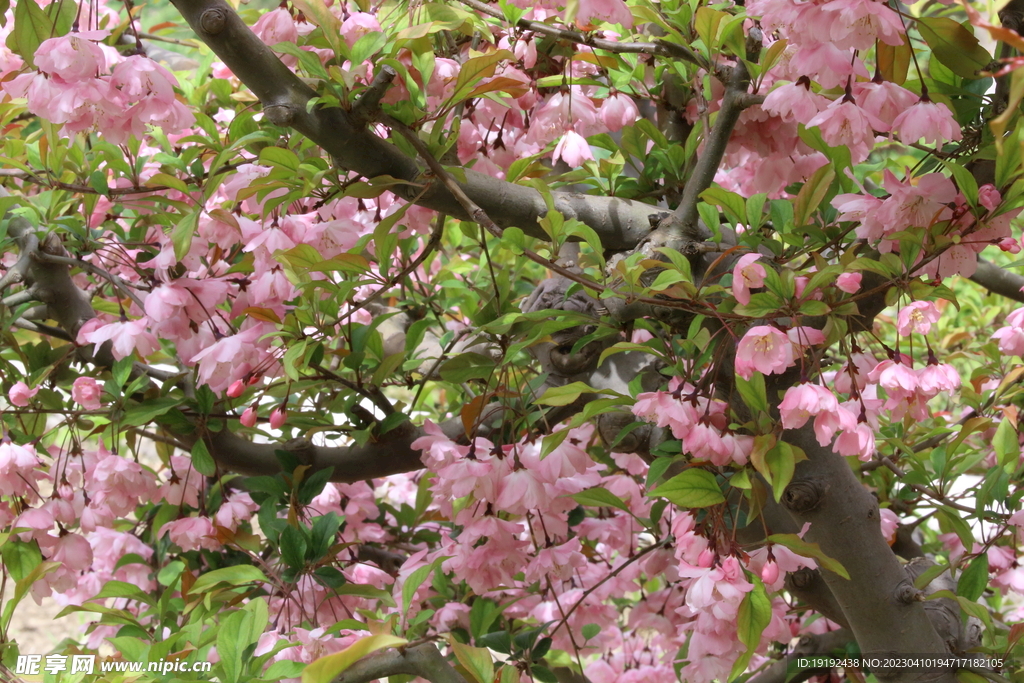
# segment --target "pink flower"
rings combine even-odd
[[[270,415],[269,422],[272,429],[280,429],[285,424],[287,417],[286,409],[279,407],[273,410]]]
[[[0,495],[7,496],[35,496],[33,484],[45,475],[35,469],[42,464],[32,449],[4,440],[0,445]]]
[[[768,94],[761,106],[765,111],[777,115],[785,121],[792,121],[805,124],[831,104],[830,100],[813,92],[810,88],[810,79],[802,78],[798,82],[781,85]]]
[[[873,47],[876,39],[888,44],[897,46],[902,44],[904,29],[900,16],[885,4],[869,0],[835,0],[821,5],[822,11],[835,13],[835,18],[832,23],[829,37],[833,43],[839,47],[866,50]]]
[[[169,534],[171,542],[177,545],[186,552],[202,548],[210,550],[218,550],[222,544],[216,539],[216,532],[212,522],[207,517],[188,517],[164,524],[158,532],[158,537],[162,537],[165,533]]]
[[[919,99],[916,94],[889,81],[856,82],[853,86],[853,91],[857,102],[864,110],[873,115],[880,121],[887,126],[878,130],[888,132],[897,116],[915,104]]]
[[[353,12],[342,24],[340,28],[340,33],[345,39],[349,47],[353,46],[359,38],[369,33],[377,32],[381,32],[382,28],[375,16],[371,14],[363,12]]]
[[[39,70],[63,83],[69,83],[93,79],[106,73],[108,69],[107,60],[102,48],[95,42],[85,39],[82,33],[76,34],[72,33],[64,36],[43,41],[36,50],[34,59]],[[89,32],[93,35],[102,32]]]
[[[852,294],[858,291],[861,287],[862,275],[861,273],[843,273],[837,277],[836,285],[841,291]]]
[[[39,388],[31,389],[22,381],[18,381],[9,391],[8,396],[11,404],[18,407],[26,407],[31,399],[38,393]]]
[[[598,112],[599,117],[611,133],[634,123],[639,119],[639,112],[636,105],[631,97],[621,92],[613,92],[603,103]]]
[[[737,346],[735,366],[736,373],[745,379],[749,379],[755,370],[764,374],[781,373],[796,362],[792,343],[785,333],[771,326],[758,326],[748,330]]]
[[[902,308],[898,313],[897,322],[897,330],[900,335],[907,336],[914,332],[922,334],[928,334],[933,323],[937,322],[940,316],[940,312],[933,302],[927,301],[915,301]]]
[[[831,391],[819,385],[806,383],[790,387],[786,392],[783,401],[778,405],[784,429],[795,429],[803,426],[811,416],[815,416],[824,413],[836,413],[839,409],[838,399]]]
[[[589,146],[585,138],[572,130],[568,130],[559,141],[552,155],[553,160],[562,159],[568,165],[574,168],[578,167],[586,160],[593,160],[594,158]]]
[[[875,453],[875,437],[871,426],[866,423],[857,423],[855,429],[845,429],[836,440],[832,449],[837,453],[844,456],[856,456],[862,461],[869,461]]]
[[[948,364],[930,364],[918,371],[919,389],[920,394],[926,398],[931,398],[941,393],[951,393],[957,390],[961,385],[961,379],[959,374],[953,366]]]
[[[978,190],[978,202],[989,211],[994,211],[1002,201],[1001,195],[997,188],[991,184],[984,184]]]
[[[875,130],[884,130],[887,126],[875,117],[858,106],[854,101],[843,98],[835,101],[826,109],[815,116],[807,123],[807,127],[817,126],[825,142],[834,147],[849,147],[855,164],[865,159],[874,144]]]
[[[807,347],[823,344],[826,340],[824,333],[820,330],[809,326],[797,326],[787,330],[787,336],[793,344],[796,349],[802,351]]]
[[[592,24],[594,19],[602,20],[614,24],[621,24],[626,30],[633,27],[633,16],[623,0],[580,0],[575,22],[582,26]]]
[[[893,131],[898,133],[901,141],[907,144],[923,139],[929,144],[940,145],[948,141],[962,140],[962,133],[960,127],[953,117],[952,113],[944,104],[932,102],[924,97],[919,102],[902,113],[893,122],[892,127]]]
[[[101,408],[100,395],[101,397],[101,388],[98,382],[94,378],[88,377],[79,377],[74,382],[72,388],[72,396],[73,400],[87,410],[97,410]]]
[[[912,398],[917,391],[919,382],[916,373],[907,365],[890,360],[886,360],[879,363],[869,375],[867,380],[881,385],[892,399],[900,400]]]
[[[147,330],[147,319],[131,320],[123,319],[120,321],[104,325],[102,323],[94,324],[90,321],[79,330],[77,342],[81,344],[92,344],[101,345],[105,342],[110,341],[113,355],[115,359],[119,360],[133,354],[136,350],[143,356],[151,355],[160,349],[160,344],[154,335]]]
[[[737,301],[743,305],[750,304],[750,289],[763,286],[766,275],[764,267],[755,261],[760,259],[761,255],[757,253],[748,253],[741,257],[734,268],[732,285],[733,293]]]
[[[895,512],[888,508],[882,508],[880,511],[880,525],[883,536],[890,546],[896,541],[896,535],[899,525],[899,519]]]

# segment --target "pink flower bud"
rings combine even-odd
[[[706,568],[711,567],[714,562],[716,554],[712,549],[706,548],[699,554],[697,565],[702,568]]]
[[[255,426],[257,418],[256,411],[251,405],[243,413],[240,418],[240,423],[246,427],[251,427]]]
[[[228,397],[235,398],[239,397],[243,392],[245,388],[245,382],[240,379],[233,382],[229,387],[226,392]]]
[[[78,403],[87,410],[98,410],[101,406],[100,398],[101,394],[101,388],[98,382],[94,378],[88,377],[79,377],[74,382],[72,388],[72,397],[74,401]]]
[[[1020,253],[1021,249],[1021,243],[1016,239],[1009,236],[998,241],[997,246],[1003,251],[1015,254]]]
[[[858,291],[861,287],[862,275],[861,273],[844,273],[839,275],[836,281],[836,285],[841,291],[852,294]]]
[[[769,560],[764,565],[761,571],[761,577],[763,582],[768,585],[774,584],[779,579],[779,568],[776,562]]]
[[[10,390],[8,396],[11,404],[20,407],[26,407],[28,403],[38,392],[39,388],[31,389],[22,381],[18,381]]]
[[[286,420],[286,410],[280,407],[274,409],[271,413],[269,420],[271,428],[276,429],[280,429],[284,424]]]

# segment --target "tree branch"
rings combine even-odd
[[[403,674],[421,677],[433,683],[466,683],[465,679],[448,663],[433,643],[428,642],[410,647],[378,651],[359,660],[339,675],[333,679],[332,683],[366,683],[391,676]]]
[[[852,634],[846,628],[819,634],[806,635],[802,637],[792,651],[782,659],[772,664],[765,670],[749,679],[746,683],[801,683],[811,677],[828,672],[823,669],[798,669],[797,662],[800,658],[818,655],[823,655],[838,651],[842,651],[847,644],[853,640]]]
[[[523,19],[516,22],[517,27],[536,33],[619,54],[630,53],[643,53],[685,60],[703,68],[708,68],[708,64],[685,45],[673,43],[661,39],[651,42],[618,42],[585,35],[576,31],[561,29],[542,22]],[[504,20],[505,16],[498,8],[478,0],[459,0],[464,4],[480,12],[496,18]]]
[[[992,292],[1003,296],[1024,304],[1024,292],[1020,291],[1024,288],[1024,277],[1008,271],[984,259],[979,257],[976,271],[969,279]]]
[[[827,570],[820,571],[847,620],[864,654],[944,654],[948,652],[919,599],[920,595],[881,534],[877,501],[858,480],[843,457],[818,444],[810,423],[805,428],[784,431],[787,442],[802,449],[808,459],[797,464],[793,480],[782,494],[781,502],[799,525],[811,523],[805,540],[818,543],[824,553],[841,563],[850,576],[849,580]],[[905,683],[952,683],[956,680],[953,672],[940,673],[897,670],[880,670],[873,672],[881,681]]]
[[[664,237],[668,243],[680,237],[687,241],[700,242],[707,238],[706,231],[699,226],[697,207],[700,195],[711,186],[724,156],[730,137],[743,110],[755,102],[746,95],[750,77],[743,62],[739,60],[729,71],[721,106],[710,134],[706,137],[705,144],[692,174],[685,184],[680,204],[672,214],[661,222],[656,232]],[[658,241],[652,233],[652,239]]]
[[[314,108],[308,112],[307,104],[316,94],[273,53],[223,0],[173,0],[175,6],[197,34],[261,101],[266,119],[276,125],[293,128],[319,145],[342,166],[369,178],[388,175],[411,184],[394,186],[393,191],[405,199],[464,220],[471,219],[449,190],[439,185],[432,185],[417,198],[425,179],[418,163],[405,155],[396,147],[355,124],[350,113],[341,108]],[[580,220],[596,231],[606,249],[630,249],[650,232],[651,216],[660,213],[656,207],[618,198],[554,192],[554,208],[569,218]],[[464,181],[459,187],[501,227],[517,226],[530,236],[548,239],[538,222],[548,210],[543,197],[537,190],[503,181],[466,168]]]

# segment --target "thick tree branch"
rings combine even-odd
[[[341,108],[315,108],[308,112],[307,103],[317,94],[288,68],[249,28],[224,0],[174,0],[175,5],[196,33],[261,101],[266,118],[276,125],[293,128],[321,146],[342,166],[369,178],[388,175],[410,184],[394,186],[393,191],[408,200],[462,219],[470,219],[461,205],[444,186],[432,184],[421,194],[424,183],[429,182],[416,160],[406,156],[396,147],[354,123],[351,114]],[[623,199],[555,192],[553,196],[555,209],[592,227],[600,237],[604,246],[611,249],[630,249],[650,232],[650,217],[659,213],[656,207]],[[548,238],[538,221],[548,210],[543,197],[537,190],[513,184],[467,169],[460,188],[501,227],[517,226],[532,237]]]
[[[387,649],[364,657],[333,679],[332,683],[364,683],[402,674],[421,677],[433,683],[466,683],[465,679],[448,663],[433,643],[428,642],[402,649]]]
[[[978,258],[977,270],[969,279],[994,293],[998,294],[1024,304],[1024,292],[1020,291],[1024,288],[1024,277],[1008,271],[982,258]]]
[[[824,553],[840,562],[850,575],[849,581],[825,569],[821,573],[847,620],[864,654],[946,654],[948,646],[938,634],[920,600],[920,596],[881,534],[877,500],[861,484],[843,457],[818,444],[812,425],[803,428],[785,431],[786,441],[804,450],[808,459],[797,464],[793,480],[782,494],[782,503],[799,525],[811,524],[805,539],[819,544]],[[954,683],[954,672],[918,672],[903,670],[880,670],[873,672],[881,681],[905,683]]]
[[[681,238],[685,241],[700,242],[707,238],[706,231],[699,226],[697,207],[701,193],[710,187],[719,168],[732,133],[743,110],[754,102],[746,94],[751,78],[741,60],[729,70],[721,106],[693,172],[684,187],[682,199],[676,210],[659,224],[658,229],[651,237],[652,241],[670,244]]]
[[[822,655],[844,650],[845,646],[854,639],[852,635],[846,628],[825,633],[802,636],[792,651],[760,673],[749,679],[746,683],[802,683],[813,676],[826,673],[826,669],[798,669],[798,660],[803,657]]]

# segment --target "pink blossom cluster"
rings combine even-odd
[[[669,391],[648,392],[639,394],[632,410],[634,414],[661,427],[668,427],[675,438],[683,440],[683,450],[697,460],[708,461],[720,467],[729,464],[746,465],[753,446],[753,440],[751,436],[731,432],[728,427],[727,405],[722,401],[701,396],[693,386],[674,379],[669,386]]]
[[[762,570],[763,557],[748,569],[738,556],[719,556],[690,513],[674,512],[662,527],[675,541],[668,547],[648,549],[642,562],[628,563],[628,558],[637,552],[635,518],[650,514],[650,505],[635,477],[643,474],[647,466],[635,455],[613,454],[616,464],[626,472],[608,472],[585,452],[591,437],[590,428],[573,429],[543,458],[543,440],[499,447],[480,437],[467,446],[455,443],[434,426],[427,425],[428,435],[414,443],[434,477],[431,484],[437,509],[455,526],[443,528],[440,548],[415,558],[417,567],[443,557],[442,567],[480,594],[517,598],[505,613],[516,618],[556,623],[572,607],[566,626],[551,632],[554,648],[573,649],[569,632],[578,634],[587,623],[601,624],[601,631],[580,648],[586,653],[602,654],[585,667],[592,680],[677,680],[671,664],[681,644],[690,643],[683,679],[704,683],[725,675],[741,651],[734,625],[740,602],[752,586],[745,572]],[[641,397],[648,405],[640,411],[674,429],[691,420],[693,428],[701,420],[697,410],[722,416],[720,402],[689,403],[663,391]],[[624,502],[630,512],[608,508],[569,527],[568,514],[577,504],[567,495],[596,487],[606,489]],[[763,642],[792,637],[782,600],[773,603],[773,619]],[[468,607],[455,604],[440,610],[434,621],[440,629],[466,623]],[[646,582],[652,592],[623,618],[608,601],[635,593]],[[784,565],[795,569],[809,562],[783,551]],[[529,592],[528,585],[540,581],[541,594]],[[674,390],[693,390],[676,382]],[[750,438],[718,435],[745,442]]]
[[[883,199],[867,193],[850,193],[837,195],[831,203],[840,212],[839,221],[857,221],[856,236],[878,244],[879,250],[884,253],[898,249],[898,242],[890,236],[911,228],[928,228],[945,223],[944,233],[952,243],[941,245],[929,259],[918,267],[918,272],[934,277],[943,278],[958,274],[969,278],[977,269],[977,255],[989,245],[997,245],[1003,250],[1015,253],[1020,250],[1020,243],[1011,236],[1010,222],[1021,212],[1019,208],[999,213],[1002,196],[991,184],[978,189],[979,203],[986,213],[979,219],[969,210],[964,199],[950,179],[936,172],[900,182],[888,169],[884,174],[883,187],[889,194]]]
[[[141,140],[150,124],[169,133],[177,133],[193,125],[194,117],[187,107],[177,99],[174,91],[177,81],[171,73],[151,59],[137,55],[123,58],[112,48],[99,44],[108,32],[92,31],[47,39],[40,44],[34,56],[37,71],[24,73],[2,84],[3,89],[13,97],[27,98],[29,111],[57,124],[63,124],[65,134],[96,131],[115,144],[124,142],[131,134]]]

